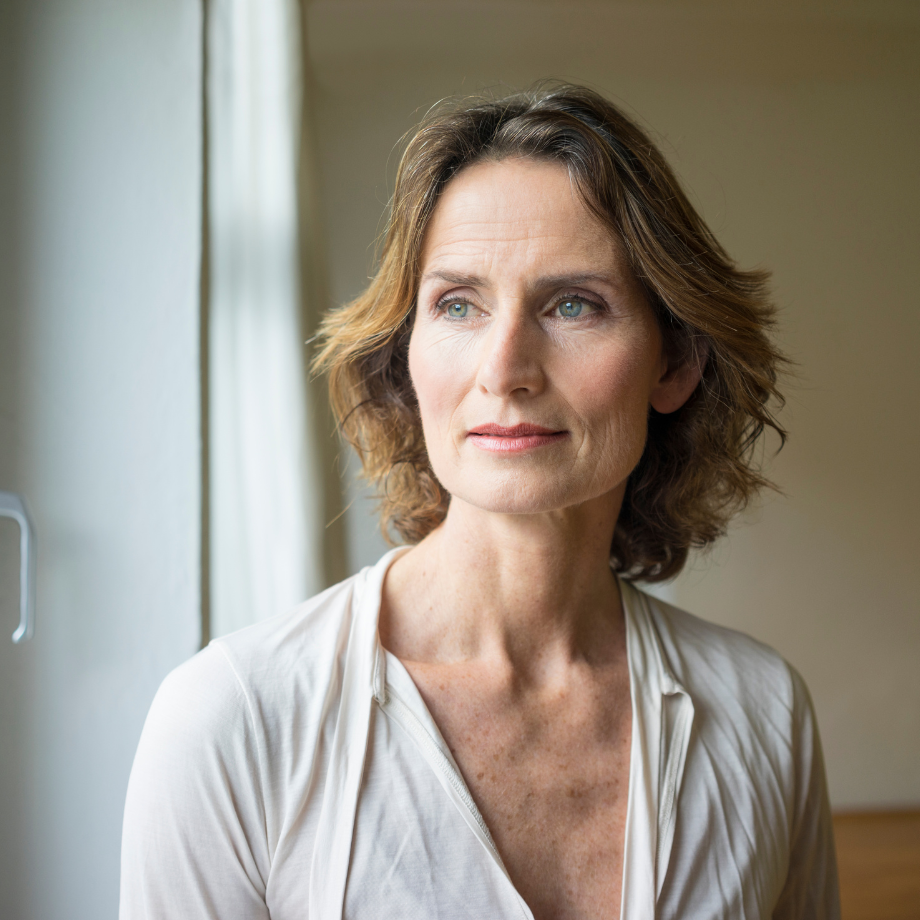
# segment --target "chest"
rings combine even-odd
[[[600,685],[575,687],[567,691],[532,698],[482,680],[460,678],[448,681],[429,674],[417,676],[419,688],[462,773],[514,884],[537,918],[618,918],[619,912],[629,780],[631,721],[628,675],[612,675]]]

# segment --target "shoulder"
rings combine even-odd
[[[145,725],[141,746],[179,752],[189,744],[199,751],[246,746],[260,747],[272,729],[286,723],[290,713],[325,695],[347,638],[351,595],[357,575],[308,600],[292,610],[216,640],[167,675],[156,694]]]
[[[344,651],[351,621],[353,595],[363,576],[359,574],[335,585],[289,611],[212,641],[207,650],[223,658],[245,696],[262,701],[260,708],[272,703],[279,704],[297,694],[312,698],[322,694],[332,678],[336,663]]]
[[[694,706],[696,730],[704,737],[731,735],[750,750],[760,750],[776,769],[790,770],[798,755],[798,740],[814,721],[811,699],[802,677],[775,649],[739,631],[712,623],[640,591],[638,595],[653,627],[664,667],[689,694]]]
[[[199,841],[203,859],[218,840],[231,840],[234,853],[250,853],[258,870],[252,877],[264,877],[291,808],[304,807],[298,792],[308,787],[322,746],[319,741],[327,721],[336,716],[339,663],[347,642],[352,592],[361,576],[355,576],[302,604],[294,610],[216,640],[173,671],[163,681],[149,710],[132,769],[125,815],[125,853],[146,854],[160,842],[167,853],[181,840]]]
[[[728,864],[742,884],[732,895],[746,916],[836,916],[832,835],[820,743],[810,695],[801,676],[777,651],[745,634],[707,621],[638,591],[637,605],[644,609],[658,644],[663,666],[693,702],[692,719],[674,843],[661,903],[681,901],[683,914],[688,903],[709,904],[712,896],[711,878]],[[789,904],[810,902],[812,908],[787,909]]]
[[[653,597],[641,593],[658,642],[664,666],[692,700],[695,744],[713,775],[730,774],[735,778],[746,777],[756,798],[774,798],[774,810],[789,817],[795,808],[793,800],[804,773],[820,768],[820,747],[812,701],[803,678],[775,649],[745,634],[707,621]],[[734,779],[732,788],[740,792]]]
[[[765,714],[764,710],[780,710],[791,714],[797,704],[796,697],[805,689],[801,678],[779,653],[769,646],[742,632],[712,623],[663,601],[639,591],[651,619],[666,665],[678,682],[683,685],[693,698],[719,708],[741,706],[753,716]]]
[[[212,641],[208,646],[172,671],[161,684],[151,710],[151,718],[167,712],[174,727],[178,728],[186,721],[193,730],[204,728],[202,723],[215,722],[215,727],[225,723],[229,716],[257,708],[260,719],[271,713],[264,704],[291,700],[293,690],[311,697],[321,691],[347,638],[351,596],[356,576],[330,588],[292,610]]]

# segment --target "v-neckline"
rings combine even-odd
[[[376,702],[407,731],[435,771],[455,805],[514,890],[525,918],[533,920],[532,912],[510,877],[488,827],[451,751],[409,671],[398,657],[383,647],[378,634],[374,674]],[[655,845],[632,844],[631,826],[646,810],[633,802],[650,798],[647,783],[653,772],[645,762],[642,726],[636,727],[644,706],[637,711],[636,675],[634,666],[636,629],[627,610],[627,591],[635,591],[617,576],[626,630],[626,647],[632,709],[626,822],[624,829],[620,919],[626,918],[628,871],[636,862],[642,863],[642,870],[629,889],[641,888],[654,893]],[[401,552],[393,550],[386,568]],[[420,731],[424,732],[427,740],[423,740]],[[630,852],[639,849],[642,853]]]

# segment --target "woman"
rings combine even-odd
[[[772,317],[761,274],[737,271],[692,208],[660,154],[641,131],[609,102],[584,88],[562,85],[436,111],[422,124],[403,156],[379,270],[365,294],[327,318],[318,367],[329,371],[334,407],[370,478],[381,485],[383,518],[408,544],[294,611],[216,642],[168,677],[151,709],[132,774],[125,819],[122,917],[304,918],[831,918],[839,916],[831,825],[817,727],[804,683],[777,654],[745,636],[710,625],[641,593],[631,582],[664,580],[679,572],[692,546],[705,547],[722,533],[730,516],[764,484],[749,459],[765,425],[783,434],[768,411],[779,359],[766,335]]]

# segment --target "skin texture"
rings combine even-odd
[[[516,886],[538,920],[619,917],[630,759],[631,707],[624,624],[618,588],[607,559],[628,475],[642,456],[649,405],[664,413],[679,409],[699,382],[698,368],[669,365],[655,319],[614,235],[584,207],[562,166],[517,159],[471,165],[450,182],[435,210],[423,246],[418,304],[408,358],[432,468],[452,497],[445,523],[394,563],[386,579],[380,629],[382,643],[405,664],[450,747]],[[526,440],[475,434],[487,425],[535,425],[551,434]]]

